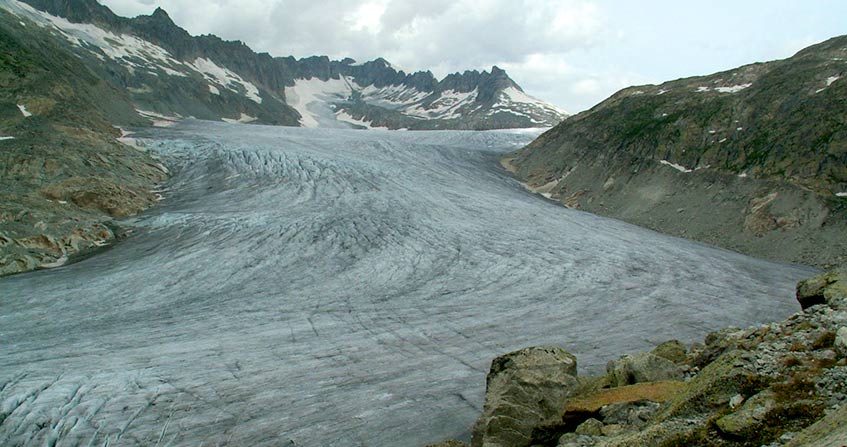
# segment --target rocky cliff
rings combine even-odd
[[[827,267],[842,263],[847,249],[845,234],[847,218],[847,82],[847,37],[840,37],[812,46],[785,60],[754,64],[711,75],[624,89],[586,112],[570,117],[526,147],[503,160],[528,185],[569,206],[610,216],[675,235],[699,240],[762,257]]]
[[[574,447],[603,446],[609,447],[684,446],[843,446],[847,441],[847,271],[839,270],[811,278],[798,284],[797,297],[803,310],[780,322],[745,329],[729,328],[708,335],[704,343],[686,346],[676,340],[663,343],[651,352],[628,355],[609,362],[605,376],[578,377],[575,358],[559,347],[528,348],[498,357],[493,362],[488,376],[485,407],[473,431],[472,446],[498,447],[545,446]],[[455,440],[437,446],[462,446]]]
[[[164,10],[158,8],[150,15],[127,18],[118,16],[94,0],[2,0],[0,6],[56,36],[95,73],[119,89],[126,89],[133,104],[139,109],[166,116],[314,127],[337,127],[407,129],[483,129],[554,126],[565,116],[563,112],[526,94],[503,70],[495,67],[490,71],[457,73],[438,81],[431,72],[405,73],[381,58],[360,64],[349,58],[337,62],[322,55],[300,59],[256,53],[240,41],[225,41],[213,35],[193,36],[175,24]]]

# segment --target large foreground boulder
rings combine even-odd
[[[832,271],[812,277],[798,283],[796,290],[796,297],[801,306],[804,310],[814,305],[825,304],[834,309],[847,309],[847,269],[841,269]]]
[[[533,428],[559,422],[568,397],[577,386],[577,362],[573,355],[558,347],[545,346],[527,348],[494,358],[487,378],[486,397],[483,413],[473,427],[472,447],[519,447],[531,445]]]

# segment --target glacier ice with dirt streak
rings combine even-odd
[[[569,209],[529,193],[497,167],[498,156],[528,142],[537,133],[509,131],[479,132],[400,132],[281,128],[188,121],[173,128],[146,131],[150,145],[176,171],[160,206],[128,222],[135,235],[106,252],[63,268],[0,278],[0,445],[194,445],[417,446],[451,436],[465,438],[482,405],[486,372],[493,356],[528,345],[557,344],[578,355],[581,372],[600,370],[608,359],[673,338],[696,341],[709,331],[731,325],[743,326],[782,318],[798,308],[792,297],[794,282],[814,272],[810,269],[762,261]]]

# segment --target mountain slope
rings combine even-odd
[[[331,127],[375,127],[419,129],[483,129],[521,127],[547,127],[557,124],[565,113],[524,93],[505,72],[496,67],[489,72],[470,71],[450,75],[439,82],[430,72],[406,73],[393,67],[383,59],[358,64],[350,58],[338,62],[322,56],[297,59],[291,57],[275,58],[265,53],[257,54],[240,41],[228,42],[211,35],[192,36],[174,23],[164,10],[158,8],[150,15],[130,19],[117,16],[94,0],[2,0],[0,6],[41,26],[67,41],[92,70],[117,87],[127,89],[138,108],[168,116],[191,116],[203,119],[222,119],[271,124]]]
[[[167,175],[164,168],[150,155],[115,141],[122,133],[112,125],[141,125],[145,122],[136,113],[127,95],[99,78],[49,36],[4,10],[0,10],[0,275],[63,264],[70,258],[108,244],[116,238],[116,229],[110,219],[135,213],[155,202],[157,196],[150,190]]]
[[[809,263],[823,266],[843,262],[847,248],[843,239],[847,193],[847,82],[847,37],[841,36],[806,49],[786,60],[755,64],[712,75],[624,89],[588,111],[569,118],[505,161],[528,184],[571,206],[619,218],[676,235],[697,239],[764,257]]]

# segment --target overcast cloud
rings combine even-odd
[[[406,71],[431,70],[438,78],[452,72],[501,66],[529,93],[574,113],[590,107],[622,87],[709,73],[748,63],[787,57],[807,45],[847,32],[847,3],[842,0],[809,0],[802,2],[786,0],[719,0],[707,2],[600,0],[220,0],[100,0],[120,15],[150,14],[158,5],[167,11],[176,22],[193,34],[212,33],[226,39],[240,39],[257,51],[266,51],[275,56],[303,57],[322,53],[336,59],[351,57],[359,61],[383,57]]]

